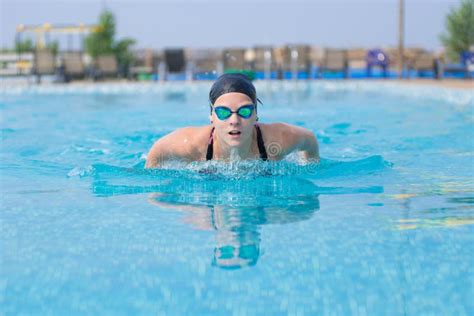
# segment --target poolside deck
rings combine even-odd
[[[390,81],[403,85],[413,85],[434,86],[447,88],[468,89],[474,89],[474,81],[472,80],[445,79],[441,80],[421,79],[411,79],[407,80],[398,80]]]

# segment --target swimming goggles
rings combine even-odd
[[[251,104],[250,105],[246,105],[242,106],[235,111],[233,111],[229,108],[224,106],[220,106],[214,107],[214,110],[219,120],[225,120],[229,118],[233,113],[235,113],[239,116],[245,119],[249,119],[252,115],[255,108],[255,106]]]

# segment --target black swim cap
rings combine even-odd
[[[242,93],[248,96],[256,107],[257,102],[261,102],[256,95],[256,90],[254,86],[250,80],[246,75],[238,73],[228,73],[220,76],[214,83],[211,88],[209,95],[209,100],[212,106],[216,100],[222,95],[228,93],[235,92]]]

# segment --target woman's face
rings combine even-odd
[[[213,109],[211,114],[211,120],[219,139],[230,147],[237,147],[251,140],[253,133],[253,129],[256,119],[256,112],[255,108],[251,116],[251,117],[247,119],[240,117],[237,113],[233,113],[230,117],[224,120],[220,120]],[[214,103],[213,108],[220,106],[224,106],[230,108],[233,112],[236,112],[240,107],[253,104],[252,99],[245,94],[234,92],[221,95]]]

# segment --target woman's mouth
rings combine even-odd
[[[237,130],[232,130],[234,131],[231,131],[228,133],[231,137],[236,138],[240,137],[241,133],[241,132]]]

